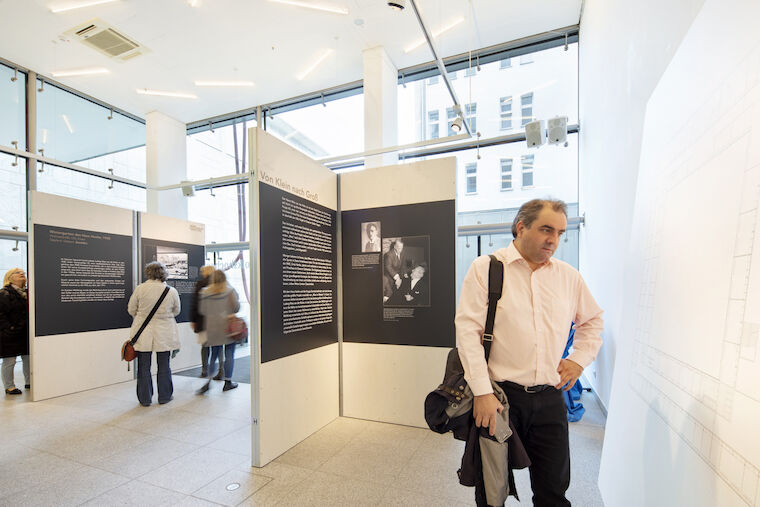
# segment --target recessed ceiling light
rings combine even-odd
[[[65,124],[70,134],[73,134],[74,132],[73,128],[66,114],[62,114],[61,117]]]
[[[337,14],[348,15],[349,11],[347,8],[343,7],[326,4],[320,4],[312,3],[296,0],[269,0],[270,2],[290,5],[333,13]]]
[[[302,80],[309,74],[327,58],[333,51],[332,49],[326,49],[309,67],[300,74],[296,76],[298,80]]]
[[[220,81],[213,80],[209,81],[196,81],[193,83],[197,86],[212,87],[250,87],[254,86],[254,82],[250,81]]]
[[[51,12],[56,13],[64,12],[76,9],[94,6],[118,1],[120,0],[86,0],[88,1],[72,2],[65,4],[59,4],[58,6],[50,7]]]
[[[200,4],[200,0],[187,0],[187,3],[192,7],[198,7]]]
[[[464,17],[460,16],[451,22],[447,25],[433,32],[432,36],[435,38],[441,35],[447,31],[453,28],[464,21]],[[405,53],[409,53],[424,44],[425,39],[423,38],[416,41],[412,44],[406,47],[404,50]]]
[[[53,77],[66,77],[81,76],[101,74],[105,74],[111,72],[107,69],[102,67],[98,67],[96,68],[76,69],[70,70],[54,71],[51,73]]]
[[[196,99],[198,98],[196,95],[187,93],[175,92],[164,91],[147,89],[137,89],[136,91],[138,94],[178,98]]]

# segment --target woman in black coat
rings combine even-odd
[[[19,395],[23,392],[14,385],[14,369],[18,356],[22,357],[25,388],[30,389],[29,343],[28,328],[28,304],[25,272],[20,268],[13,268],[6,273],[3,282],[3,286],[0,290],[0,355],[3,359],[2,364],[2,378],[6,395]]]

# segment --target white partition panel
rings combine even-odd
[[[290,233],[301,234],[305,229],[294,226],[293,214],[314,213],[323,216],[337,213],[337,177],[333,172],[260,129],[249,129],[250,167],[256,176],[250,186],[253,217],[251,222],[252,252],[252,285],[256,296],[251,312],[252,352],[252,465],[263,466],[338,416],[339,410],[337,308],[332,323],[315,326],[316,340],[312,333],[290,332],[284,334],[283,294],[286,289],[281,276],[272,274],[283,270],[284,256],[306,254],[285,246],[284,233],[270,231],[286,230],[285,222],[289,222]],[[264,311],[274,300],[279,300],[280,309]],[[329,326],[329,331],[319,333],[321,326]],[[301,222],[307,228],[314,225]],[[293,206],[285,212],[285,206]]]
[[[760,350],[760,122],[760,32],[757,28],[760,6],[757,2],[706,0],[648,102],[645,124],[635,209],[624,291],[626,312],[618,350],[599,483],[607,506],[687,505],[692,506],[760,506],[760,443],[756,429],[760,414]]]
[[[447,353],[454,344],[453,322],[455,303],[454,243],[455,231],[456,159],[452,157],[401,165],[375,168],[340,175],[340,194],[343,223],[344,336],[342,346],[343,416],[422,427],[426,427],[423,406],[425,396],[442,381]],[[377,285],[382,267],[382,253],[379,265],[363,266],[361,270],[354,271],[357,262],[365,262],[367,254],[357,247],[364,244],[366,237],[352,238],[352,229],[375,220],[379,223],[382,238],[393,236],[406,237],[430,234],[430,252],[425,252],[433,282],[440,284],[431,289],[432,296],[429,306],[411,309],[415,316],[391,322],[387,311],[409,311],[408,308],[385,308]],[[355,312],[349,311],[353,288],[345,286],[351,275],[362,277],[363,290],[373,292],[362,300],[361,306],[379,309],[379,315],[370,310],[357,323],[351,324]],[[413,320],[426,322],[425,318],[441,326],[439,330],[425,325],[415,328]],[[407,218],[420,214],[420,223],[412,225]],[[451,252],[435,251],[442,241]],[[439,221],[447,224],[442,230],[434,229]]]
[[[140,213],[140,234],[142,239],[205,247],[205,228],[204,224],[148,213]],[[179,322],[180,352],[171,361],[172,370],[180,370],[200,366],[200,346],[197,341],[197,336],[193,331],[189,322]],[[178,287],[182,301],[183,313],[190,297],[184,297],[184,291]],[[156,370],[155,360],[151,367],[155,373]],[[143,267],[149,260],[143,259]]]
[[[36,336],[35,287],[37,272],[42,272],[42,266],[35,266],[35,225],[72,229],[124,236],[132,236],[132,211],[33,191],[30,193],[29,262],[30,348],[32,367],[32,396],[36,401],[133,379],[133,373],[120,358],[120,346],[129,336],[128,328]],[[67,322],[64,316],[59,323],[63,325],[78,323]],[[123,310],[126,316],[126,299]],[[131,278],[127,281],[131,287]]]
[[[338,344],[336,343],[265,363],[260,367],[260,387],[259,391],[261,411],[259,422],[261,437],[261,445],[258,457],[262,465],[268,463],[336,418],[338,414]]]

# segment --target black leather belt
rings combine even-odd
[[[548,389],[554,389],[554,386],[546,384],[541,385],[529,386],[524,386],[520,384],[509,381],[498,382],[500,384],[515,390],[523,391],[527,393],[536,393],[544,391]]]

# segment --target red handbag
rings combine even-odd
[[[227,331],[228,336],[234,340],[239,342],[244,340],[248,335],[248,330],[246,322],[243,319],[233,315],[229,317]]]

